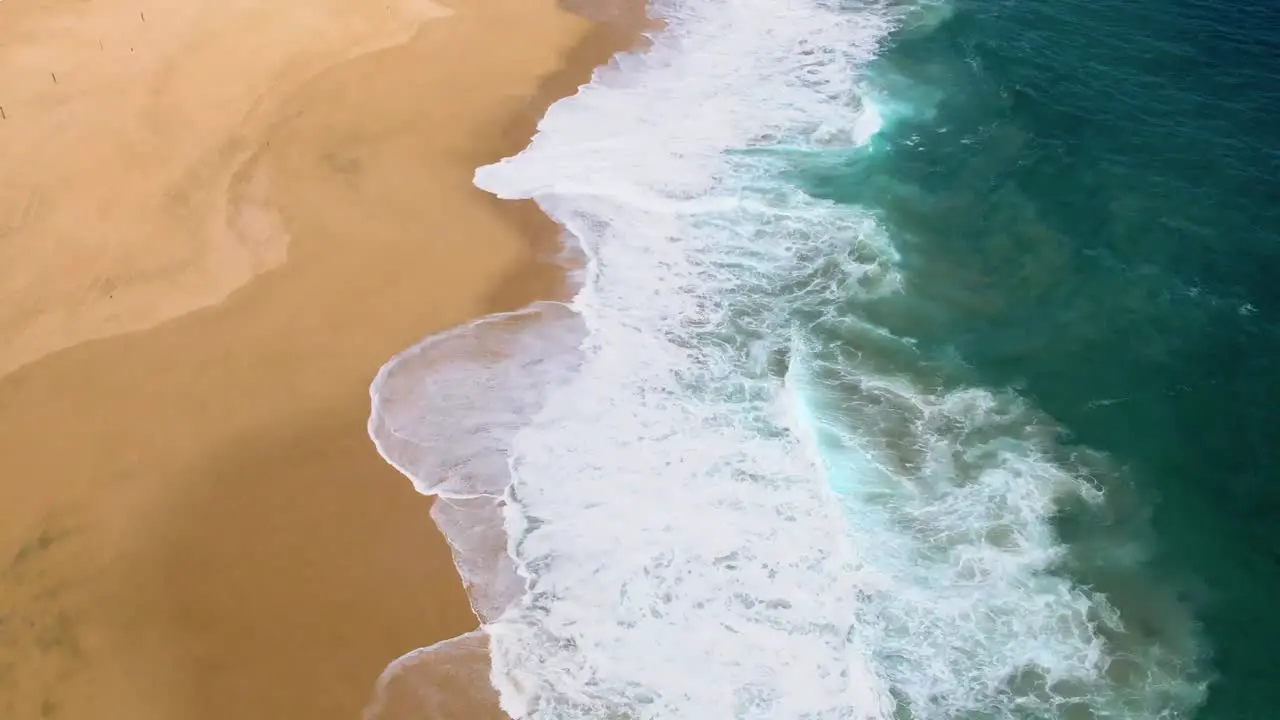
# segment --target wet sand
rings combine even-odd
[[[0,338],[0,565],[0,717],[98,720],[355,718],[384,666],[404,652],[475,627],[446,548],[427,518],[428,502],[377,456],[365,432],[368,381],[387,358],[434,330],[560,292],[561,274],[543,258],[556,248],[556,228],[529,204],[502,203],[471,187],[472,169],[520,150],[548,103],[571,92],[632,35],[570,15],[545,0],[470,0],[445,17],[421,1],[368,5],[338,0],[268,10],[259,3],[146,3],[4,0],[0,10]],[[100,59],[118,44],[151,64]]]

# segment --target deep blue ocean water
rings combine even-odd
[[[1106,518],[1060,515],[1062,538],[1081,547],[1125,522],[1150,529],[1151,569],[1174,587],[1204,630],[1214,680],[1201,719],[1280,718],[1280,398],[1280,2],[1228,3],[1205,0],[957,0],[953,14],[928,27],[898,31],[868,71],[884,95],[885,125],[868,152],[840,152],[794,165],[798,180],[812,195],[873,209],[889,229],[902,257],[908,292],[867,312],[928,355],[957,358],[987,387],[1013,387],[1064,426],[1063,443],[1101,450],[1123,469],[1128,483]]]

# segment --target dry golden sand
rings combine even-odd
[[[471,187],[472,168],[520,150],[546,106],[584,81],[630,35],[565,13],[548,0],[456,0],[448,17],[421,0],[292,0],[269,3],[245,0],[1,0],[0,5],[0,497],[0,717],[100,720],[355,719],[382,667],[404,651],[475,627],[444,545],[427,520],[427,502],[377,456],[365,433],[368,383],[381,363],[428,332],[558,291],[559,273],[533,259],[554,244],[555,229],[531,205],[500,202]]]

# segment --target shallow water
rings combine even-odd
[[[1273,695],[1274,500],[1276,296],[1267,271],[1280,263],[1275,115],[1278,23],[1267,11],[1175,2],[897,4],[797,0],[690,0],[656,4],[667,26],[647,53],[620,57],[577,95],[553,106],[526,152],[477,172],[477,185],[501,197],[534,197],[588,258],[582,288],[571,304],[546,303],[431,339],[391,361],[375,383],[371,432],[382,453],[441,501],[432,513],[449,537],[489,642],[493,682],[509,715],[534,718],[1258,718],[1280,705]],[[468,643],[466,659],[443,647],[413,659],[482,672]]]

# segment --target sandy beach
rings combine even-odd
[[[356,718],[383,666],[407,651],[475,627],[445,546],[427,518],[428,502],[378,457],[366,434],[369,382],[382,362],[428,333],[560,292],[561,273],[546,259],[556,248],[556,228],[530,204],[502,203],[471,186],[473,169],[520,150],[548,104],[571,92],[634,34],[619,25],[597,24],[559,9],[552,0],[468,0],[437,5],[423,0],[285,2],[6,0],[0,3],[0,483],[0,717],[86,720]]]

